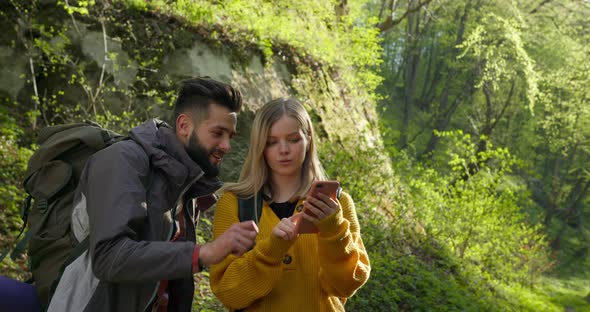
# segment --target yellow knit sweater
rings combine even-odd
[[[282,312],[295,311],[343,311],[346,299],[365,283],[370,273],[369,259],[360,235],[360,230],[353,201],[347,193],[342,192],[339,211],[320,222],[318,234],[302,234],[294,242],[281,239],[271,235],[272,230],[279,220],[270,207],[264,201],[255,247],[240,257],[230,255],[224,261],[211,267],[210,278],[212,290],[222,303],[232,310],[241,309],[248,311],[278,311]],[[237,197],[232,193],[224,193],[217,204],[214,220],[214,238],[218,237],[233,224],[239,222],[237,209]]]

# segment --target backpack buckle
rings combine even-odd
[[[48,201],[45,199],[39,199],[41,200],[37,200],[37,204],[36,205],[38,210],[43,214],[47,211],[48,205]]]

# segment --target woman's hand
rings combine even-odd
[[[284,218],[272,229],[272,234],[277,237],[286,240],[292,240],[297,239],[298,235],[295,231],[295,223],[292,222],[290,218]]]
[[[337,201],[326,195],[319,192],[316,196],[309,196],[304,203],[304,206],[307,211],[303,213],[302,217],[311,222],[317,225],[320,221],[331,215],[335,213],[340,209],[338,201]]]

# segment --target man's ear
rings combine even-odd
[[[176,133],[179,139],[180,140],[184,143],[188,142],[190,135],[193,131],[194,127],[192,119],[186,114],[182,113],[177,116],[176,121]]]

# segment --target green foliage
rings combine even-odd
[[[71,1],[76,4],[70,4],[68,1],[58,0],[57,3],[62,6],[66,11],[70,15],[75,13],[79,14],[86,15],[89,13],[88,8],[94,5],[96,1],[92,0],[86,1],[85,0]]]
[[[414,219],[418,212],[412,205],[405,190],[406,185],[402,184],[384,164],[384,151],[376,148],[364,148],[354,139],[337,142],[324,142],[320,148],[322,162],[330,178],[340,180],[345,191],[349,192],[354,199],[361,226],[362,239],[369,254],[372,269],[370,280],[345,304],[348,311],[428,311],[434,308],[441,311],[486,311],[493,310],[490,304],[492,295],[486,288],[484,279],[477,272],[461,269],[460,261],[445,246],[441,246],[434,238],[428,238],[419,223]]]
[[[195,294],[193,301],[192,311],[208,312],[215,311],[223,311],[224,307],[220,301],[214,295],[210,287],[209,279],[210,277],[208,269],[195,275]],[[212,224],[211,220],[213,220],[214,210],[207,210],[199,220],[196,240],[198,244],[203,244],[212,240],[213,236]]]
[[[462,243],[470,239],[452,234],[453,224],[449,225],[439,220],[450,207],[474,211],[474,218],[481,214],[493,214],[498,205],[507,205],[501,209],[519,212],[508,223],[528,222],[533,233],[544,235],[554,252],[549,260],[537,259],[539,267],[545,267],[546,262],[555,263],[558,270],[587,275],[589,270],[590,233],[587,221],[590,217],[590,176],[588,172],[590,132],[588,107],[589,35],[584,29],[590,15],[590,5],[583,0],[564,3],[519,1],[465,1],[430,2],[385,34],[383,42],[385,54],[382,69],[385,80],[379,90],[385,98],[381,103],[386,131],[382,131],[397,165],[399,156],[406,164],[399,168],[403,176],[420,177],[417,182],[408,180],[408,184],[429,181],[423,185],[433,205],[443,201],[440,211],[432,214],[429,229],[439,229],[465,258],[469,247],[463,252]],[[448,152],[470,147],[438,136],[440,132],[460,130],[471,135],[475,149],[452,161]],[[494,145],[496,153],[506,149],[519,160],[513,172],[503,171],[502,161],[509,156],[491,155],[481,172],[480,160]],[[515,250],[489,256],[503,258],[509,267],[518,267],[519,260],[508,258]],[[470,229],[486,234],[484,225],[472,226],[461,219],[463,230]],[[462,189],[444,189],[450,174]],[[397,13],[412,6],[415,2],[401,2]],[[504,248],[499,245],[476,251],[481,252]],[[474,184],[462,185],[464,180]],[[488,227],[492,234],[496,227]]]
[[[346,1],[347,9],[345,14],[339,16],[335,14],[337,4],[332,1],[282,1],[277,3],[265,1],[250,1],[236,0],[219,2],[215,1],[196,1],[181,0],[170,3],[170,1],[158,0],[149,3],[149,9],[164,14],[179,17],[191,25],[207,27],[212,31],[221,26],[223,34],[232,41],[257,47],[270,62],[275,54],[282,58],[285,53],[296,52],[299,57],[316,66],[320,64],[335,68],[343,72],[343,81],[348,88],[374,90],[381,81],[380,77],[374,72],[374,68],[381,63],[379,31],[375,26],[376,22],[375,17],[368,17],[362,1]],[[133,5],[134,1],[124,0],[126,4]]]
[[[527,199],[526,186],[510,173],[518,162],[505,148],[494,149],[490,142],[485,152],[479,152],[469,135],[464,135],[461,131],[440,133],[441,137],[452,141],[447,152],[449,158],[445,167],[428,167],[420,168],[420,164],[412,164],[414,169],[407,181],[411,188],[409,192],[418,217],[423,221],[428,233],[436,237],[458,257],[474,265],[491,278],[508,282],[515,280],[525,283],[532,283],[539,274],[550,268],[551,264],[548,260],[546,240],[541,233],[539,225],[527,223],[528,218],[522,211],[522,205]]]
[[[19,128],[16,122],[5,109],[5,107],[10,107],[12,103],[3,103],[4,105],[0,106],[0,121],[3,126],[0,129],[0,252],[3,252],[14,243],[17,236],[22,225],[20,214],[21,204],[25,199],[25,195],[21,181],[23,181],[28,159],[32,154],[32,150],[18,145],[17,138],[23,132]],[[0,271],[3,275],[14,278],[24,279],[28,277],[26,270],[26,259],[18,259],[15,263],[8,258],[0,263]]]
[[[538,96],[540,101],[543,105],[542,118],[539,122],[540,127],[544,132],[550,151],[554,153],[560,153],[565,156],[575,153],[575,149],[581,147],[588,153],[588,143],[584,141],[590,136],[590,109],[587,102],[590,97],[590,92],[587,87],[590,82],[590,62],[555,70],[545,75],[541,85],[542,93]]]
[[[588,102],[590,94],[587,87],[590,82],[590,60],[587,56],[590,51],[590,39],[582,28],[587,24],[590,13],[590,4],[582,2],[571,2],[561,7],[550,7],[551,11],[545,11],[534,19],[530,18],[531,32],[528,36],[533,56],[538,60],[537,65],[543,72],[539,85],[538,103],[540,107],[535,110],[534,126],[527,137],[527,145],[536,151],[537,157],[525,151],[518,156],[529,161],[534,169],[526,176],[533,190],[534,202],[544,211],[544,221],[559,263],[559,273],[577,276],[590,274],[590,229],[586,220],[590,220],[590,175],[587,168],[590,160],[590,114]],[[547,21],[556,21],[551,26]]]
[[[501,291],[516,311],[536,311],[559,312],[566,310],[579,311],[590,311],[590,302],[586,298],[590,291],[590,284],[588,279],[576,278],[560,279],[553,276],[547,276],[541,278],[538,283],[531,288],[519,286],[519,284],[502,287]]]
[[[35,107],[28,112],[32,128],[27,131],[35,130],[38,124],[47,125],[72,122],[87,119],[98,121],[104,126],[123,133],[143,120],[168,111],[174,94],[174,86],[170,77],[157,75],[153,68],[161,62],[164,52],[163,48],[171,34],[153,33],[153,28],[140,25],[118,18],[118,14],[126,14],[121,8],[97,5],[92,1],[73,1],[44,4],[31,1],[35,5],[28,7],[13,3],[13,10],[9,16],[9,21],[21,20],[27,23],[17,23],[18,47],[30,58],[31,71],[26,83],[33,91],[29,98],[18,98],[24,107]],[[47,6],[66,18],[59,20],[46,20],[42,10]],[[136,35],[146,35],[150,46],[146,48],[130,41]],[[128,38],[122,42],[119,36]]]
[[[458,57],[459,61],[468,55],[482,63],[480,80],[476,84],[476,88],[482,88],[486,83],[490,85],[492,90],[497,91],[501,82],[514,80],[519,74],[523,77],[527,86],[526,94],[529,104],[529,110],[533,110],[538,90],[538,75],[534,68],[534,62],[524,48],[521,32],[525,26],[521,18],[506,18],[493,13],[489,13],[480,20],[478,24],[458,47],[464,51]]]

